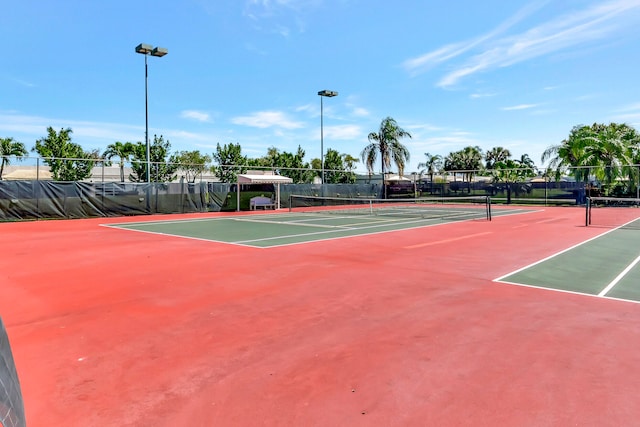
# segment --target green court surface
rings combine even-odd
[[[379,233],[464,221],[487,221],[485,206],[477,207],[454,206],[436,207],[425,207],[418,209],[399,209],[383,214],[367,214],[366,210],[318,211],[304,213],[296,212],[274,212],[262,214],[246,214],[231,216],[218,216],[209,218],[138,222],[103,225],[141,232],[159,234],[253,247],[264,248]],[[512,209],[493,209],[493,216],[511,215],[534,211],[530,209]]]
[[[389,232],[461,221],[487,221],[486,218],[479,219],[477,213],[470,216],[464,215],[457,216],[450,213],[446,215],[404,216],[395,217],[357,214],[357,215],[317,213],[301,213],[277,212],[274,213],[216,217],[190,220],[175,220],[111,224],[104,226],[126,229],[140,232],[153,233],[239,245],[263,248],[378,233]],[[506,210],[494,209],[493,216],[508,215],[531,212],[525,209],[510,209]]]
[[[609,298],[640,302],[640,230],[636,226],[613,229],[585,242],[519,270],[496,279],[497,282],[543,288]]]

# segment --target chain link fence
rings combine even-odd
[[[238,209],[236,198],[236,183],[221,183],[210,165],[171,165],[171,182],[146,182],[146,176],[137,176],[129,163],[113,163],[95,160],[88,176],[82,181],[65,181],[55,180],[50,168],[42,158],[19,158],[5,157],[0,178],[0,221],[32,219],[104,217],[115,216],[230,211]],[[581,205],[591,196],[639,197],[640,165],[619,166],[615,169],[589,167],[567,168],[561,173],[549,170],[534,171],[530,168],[524,173],[520,170],[474,170],[437,172],[428,174],[412,173],[403,175],[387,174],[384,178],[379,174],[355,174],[355,184],[321,184],[320,179],[321,171],[312,169],[241,166],[222,166],[229,181],[229,172],[242,173],[253,170],[264,171],[294,178],[294,184],[282,184],[280,195],[280,205],[286,208],[290,194],[332,197],[406,198],[425,197],[491,196],[494,203],[506,203],[552,205]],[[273,185],[242,185],[239,210],[249,209],[249,198],[257,195],[275,197]],[[154,167],[160,170],[160,165],[151,163],[152,179]]]

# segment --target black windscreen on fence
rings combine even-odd
[[[135,215],[210,212],[225,210],[236,210],[235,199],[231,194],[236,191],[236,184],[213,182],[138,183],[124,182],[71,182],[27,180],[5,181],[0,180],[0,221],[73,218],[109,217]],[[502,183],[489,180],[463,181],[404,181],[383,185],[379,182],[358,182],[354,184],[284,184],[280,186],[280,206],[286,208],[291,194],[323,197],[370,198],[454,197],[491,196],[494,203],[561,204],[583,204],[586,198],[585,183],[559,181],[551,182],[544,180],[540,182]],[[243,200],[240,206],[248,209],[248,201]],[[267,190],[253,186],[262,193]]]
[[[221,209],[229,191],[229,184],[209,183],[124,183],[107,182],[103,183],[36,181],[0,181],[0,221],[41,219],[107,217],[132,215],[213,212]]]
[[[4,324],[0,317],[0,426],[9,427],[23,427],[26,425],[24,411],[24,405],[18,376],[15,365],[11,348]]]

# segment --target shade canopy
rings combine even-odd
[[[393,182],[400,181],[411,181],[411,179],[395,174],[387,174],[385,178],[386,181],[395,181]]]
[[[237,174],[237,181],[238,186],[237,191],[237,206],[236,210],[240,211],[240,184],[276,184],[276,198],[275,196],[276,209],[280,209],[280,184],[287,184],[293,182],[292,178],[287,177],[270,173],[259,174],[261,173],[257,173],[253,174]]]
[[[237,174],[238,184],[280,184],[291,183],[293,182],[292,178],[287,177],[279,175],[272,175],[264,174],[266,175],[254,174]]]

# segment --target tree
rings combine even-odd
[[[494,164],[492,171],[494,182],[499,183],[504,183],[507,191],[507,204],[511,203],[512,190],[516,189],[515,186],[523,184],[526,178],[535,176],[535,169],[519,160],[505,159]]]
[[[419,171],[421,177],[425,173],[429,175],[430,182],[431,194],[433,191],[433,180],[434,174],[438,172],[443,166],[443,160],[442,156],[438,155],[432,155],[429,153],[424,153],[426,161],[418,164],[418,168],[423,168]]]
[[[406,164],[410,158],[409,150],[405,146],[400,143],[401,139],[406,137],[411,138],[411,134],[398,126],[397,122],[392,117],[388,117],[382,120],[378,132],[372,132],[368,134],[369,145],[366,146],[361,153],[361,157],[369,172],[372,173],[379,154],[381,159],[381,171],[384,179],[386,173],[391,166],[392,161],[398,168],[398,174],[402,175]]]
[[[242,173],[246,172],[246,168],[242,166],[247,164],[247,158],[241,154],[241,147],[239,143],[237,144],[230,143],[222,146],[218,143],[212,157],[217,164],[217,166],[212,166],[211,171],[216,174],[220,181],[227,183],[233,183],[237,181],[237,177],[236,173]]]
[[[267,156],[261,159],[262,165],[270,168],[279,174],[292,178],[293,183],[308,183],[312,182],[314,174],[310,167],[309,163],[304,162],[305,151],[299,146],[296,153],[280,152],[276,147],[270,147],[268,151]]]
[[[113,143],[108,145],[106,149],[102,155],[103,158],[110,160],[114,157],[118,157],[120,160],[120,178],[121,182],[125,182],[125,177],[124,172],[125,162],[129,162],[130,156],[134,154],[135,148],[133,143],[129,142],[122,143],[122,142],[117,141]]]
[[[153,143],[149,146],[151,171],[150,178],[150,182],[170,182],[176,179],[176,173],[178,166],[173,157],[169,158],[170,142],[161,136],[154,135]],[[134,150],[132,164],[132,172],[128,178],[133,182],[147,182],[147,167],[146,144],[139,142],[134,145]]]
[[[37,140],[35,146],[31,150],[38,153],[43,159],[45,163],[50,166],[50,170],[54,180],[63,181],[79,181],[88,178],[91,174],[93,166],[99,158],[97,151],[89,152],[84,151],[81,146],[72,142],[71,137],[72,130],[69,128],[57,132],[51,127],[47,127],[47,137]]]
[[[337,151],[332,149],[328,149],[325,155],[325,183],[354,183],[356,179],[355,175],[352,171],[354,164],[358,160],[347,154],[341,154]]]
[[[10,156],[15,156],[18,160],[22,160],[28,153],[27,149],[23,143],[16,141],[12,138],[0,138],[0,179],[1,181],[5,165],[10,165]]]
[[[522,154],[519,160],[520,164],[533,170],[534,171],[538,170],[537,169],[534,162],[529,156],[529,155],[525,153],[526,154]]]
[[[580,167],[585,154],[585,150],[588,146],[588,137],[590,132],[586,126],[575,126],[572,129],[568,138],[562,141],[560,144],[549,147],[543,152],[541,159],[543,163],[549,161],[548,168],[555,172],[556,180],[559,180],[561,176],[569,172],[571,167],[573,174],[578,181],[586,181],[588,178],[588,169]]]
[[[622,181],[626,181],[630,191],[637,181],[638,171],[632,164],[637,160],[636,154],[640,143],[640,137],[635,129],[625,124],[611,123],[607,125],[595,123],[590,126],[579,125],[572,128],[568,138],[557,145],[551,146],[544,151],[541,159],[543,163],[549,161],[549,169],[554,172],[556,180],[565,174],[571,173],[578,181],[587,183],[592,176],[604,185],[605,194]]]
[[[606,126],[594,124],[591,128],[591,135],[586,138],[588,142],[588,146],[581,160],[584,165],[592,166],[591,172],[599,182],[604,183],[604,190],[607,195],[618,182],[626,178],[630,178],[634,168],[629,169],[629,165],[633,163],[633,152],[630,135],[636,131],[624,124],[623,125],[612,123]]]
[[[172,156],[172,161],[179,164],[180,170],[185,173],[186,182],[194,183],[197,177],[207,170],[207,164],[211,162],[211,156],[201,154],[199,150],[194,150],[192,151],[181,151]]]
[[[462,173],[463,181],[466,179],[470,187],[470,184],[473,179],[474,174],[482,169],[482,161],[483,157],[481,148],[477,146],[468,146],[460,150],[449,154],[444,160],[444,170],[454,172],[454,182],[455,180],[455,174]]]
[[[342,154],[343,159],[346,171],[352,172],[355,167],[355,164],[359,162],[359,159],[350,155],[351,154]]]
[[[498,146],[493,148],[489,150],[485,153],[485,165],[486,169],[493,169],[494,165],[498,162],[502,162],[507,160],[507,159],[511,158],[511,152],[507,149],[503,147]]]
[[[444,159],[444,165],[443,169],[449,172],[453,172],[454,183],[457,177],[457,171],[464,169],[462,162],[460,150],[455,152],[450,152]]]

